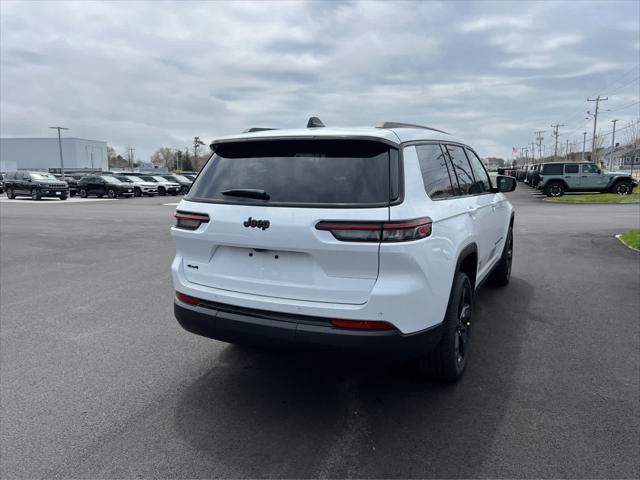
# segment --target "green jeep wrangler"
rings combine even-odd
[[[569,191],[593,192],[625,194],[631,194],[633,189],[637,184],[628,173],[616,172],[603,172],[593,163],[569,163],[559,162],[543,164],[537,188],[549,197],[558,197]]]

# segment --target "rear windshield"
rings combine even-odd
[[[548,165],[543,165],[542,172],[543,175],[562,175],[563,173],[563,164],[546,164]]]
[[[390,155],[388,146],[380,142],[360,140],[278,140],[220,144],[189,192],[188,199],[192,200],[273,205],[280,204],[363,205],[387,205],[389,201],[389,185]],[[264,191],[268,198],[248,198],[242,195],[242,190]],[[234,195],[224,195],[224,191],[236,191]]]

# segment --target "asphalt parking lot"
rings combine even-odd
[[[563,205],[542,203],[540,197],[521,184],[510,197],[517,209],[512,283],[503,289],[484,286],[477,301],[473,350],[466,376],[456,386],[444,387],[422,381],[411,368],[388,359],[371,360],[351,356],[281,353],[237,347],[194,336],[182,330],[173,318],[169,265],[175,250],[169,232],[175,197],[161,197],[85,203],[73,202],[46,208],[30,200],[0,203],[0,477],[5,478],[82,477],[86,478],[311,477],[640,477],[640,254],[624,247],[613,235],[640,226],[640,205]]]

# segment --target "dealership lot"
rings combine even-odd
[[[169,234],[175,197],[116,200],[53,201],[66,208],[39,209],[44,202],[2,200],[0,207],[1,262],[0,267],[0,477],[15,477],[475,477],[636,477],[640,475],[640,401],[640,254],[625,248],[613,235],[640,226],[640,205],[560,205],[543,203],[536,192],[522,186],[509,196],[516,208],[515,251],[512,282],[506,289],[484,287],[477,301],[473,351],[465,378],[452,388],[422,382],[413,371],[392,360],[340,355],[279,353],[232,346],[184,333],[173,318],[169,268],[174,248]]]

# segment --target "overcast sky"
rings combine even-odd
[[[545,144],[551,145],[550,124],[563,123],[560,140],[582,141],[582,130],[591,131],[591,122],[584,120],[588,95],[609,95],[600,122],[605,133],[611,130],[610,119],[619,118],[618,129],[640,115],[640,2],[457,2],[218,2],[174,3],[166,2],[0,2],[0,128],[2,137],[55,135],[48,125],[69,126],[66,135],[107,141],[121,153],[129,144],[136,148],[136,159],[147,159],[158,146],[185,148],[197,134],[205,141],[252,126],[303,127],[308,117],[315,114],[330,126],[373,125],[383,120],[413,122],[435,126],[464,138],[483,156],[511,157],[513,148],[533,141],[535,129],[545,130]]]

